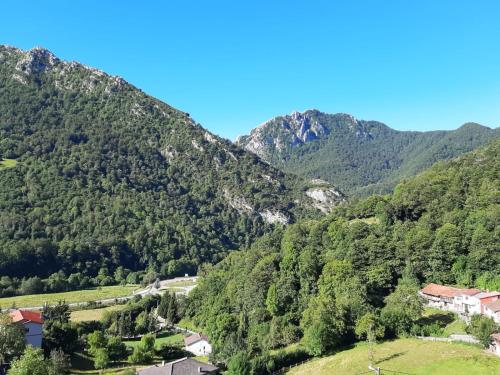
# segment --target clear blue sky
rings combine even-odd
[[[232,139],[273,116],[313,108],[328,112],[347,112],[359,118],[379,120],[394,128],[421,130],[455,128],[468,120],[494,127],[500,125],[500,0],[419,0],[295,1],[291,0],[213,1],[125,1],[22,1],[3,0],[1,4],[0,43],[27,49],[39,45],[47,48],[63,59],[79,61],[122,77],[149,93],[182,110],[189,112],[194,119],[213,132]]]

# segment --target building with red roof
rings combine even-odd
[[[455,310],[454,304],[454,300],[455,296],[459,294],[461,290],[458,288],[452,287],[431,283],[420,290],[419,294],[426,300],[428,305],[431,307],[440,308],[438,309],[453,311]]]
[[[25,331],[25,338],[27,343],[35,347],[42,347],[43,331],[43,324],[44,320],[42,314],[36,311],[22,310],[15,310],[9,313],[9,314],[14,324],[19,324],[23,326]]]
[[[484,304],[483,308],[484,314],[484,315],[489,317],[495,321],[495,323],[500,324],[500,298],[495,301]]]

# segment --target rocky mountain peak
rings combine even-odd
[[[267,160],[269,159],[269,155],[275,152],[279,153],[289,148],[294,148],[311,142],[316,141],[330,137],[332,132],[349,132],[358,138],[370,139],[372,135],[366,125],[366,122],[357,120],[354,116],[342,113],[334,114],[327,114],[315,109],[311,109],[303,112],[295,111],[288,115],[280,116],[274,118],[253,129],[249,136],[241,136],[236,139],[235,143]]]
[[[46,49],[41,47],[36,47],[32,49],[22,53],[22,57],[16,65],[16,70],[27,75],[36,75],[41,73],[48,69],[51,69],[61,61],[53,54],[53,53]]]

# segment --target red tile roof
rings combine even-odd
[[[485,307],[494,312],[499,312],[500,310],[500,299],[486,304],[485,303]]]
[[[491,292],[482,292],[477,295],[476,294],[476,298],[481,299],[493,297],[498,296],[500,296],[500,292],[493,291]]]
[[[42,314],[40,312],[24,310],[16,310],[9,313],[14,323],[18,323],[19,322],[23,324],[30,322],[38,323],[39,324],[43,324],[44,319],[43,318]]]
[[[446,297],[451,298],[458,294],[462,294],[470,296],[473,296],[481,292],[481,290],[472,288],[468,289],[464,289],[452,287],[431,283],[424,287],[421,291],[422,293],[438,297]]]
[[[472,288],[473,289],[460,289],[460,293],[465,295],[472,296],[473,296],[481,292],[481,290]]]
[[[444,296],[442,297],[447,297],[451,298],[455,296],[459,291],[460,293],[460,289],[432,283],[430,283],[420,291],[425,294],[434,296],[439,297]]]

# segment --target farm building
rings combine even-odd
[[[39,312],[23,310],[16,310],[9,313],[10,317],[11,317],[14,324],[20,324],[24,326],[25,332],[25,337],[27,344],[31,345],[35,347],[42,347],[43,325],[44,320],[42,314]]]
[[[202,374],[209,375],[214,375],[219,374],[219,369],[215,366],[189,358],[184,358],[167,363],[163,363],[142,369],[137,372],[138,375],[198,375]]]
[[[199,333],[194,334],[184,338],[185,350],[190,352],[198,356],[202,356],[210,354],[212,352],[212,348],[208,340],[208,337],[204,335]]]

